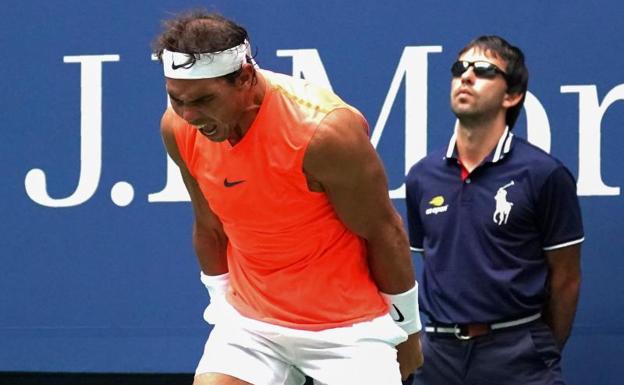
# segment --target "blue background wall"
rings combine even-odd
[[[0,81],[3,86],[0,95],[0,211],[0,371],[193,372],[209,329],[200,317],[208,297],[198,279],[198,269],[191,246],[191,208],[187,202],[150,202],[147,197],[164,189],[167,178],[167,160],[158,134],[159,118],[166,104],[161,68],[150,60],[150,42],[160,29],[158,21],[182,9],[204,6],[229,16],[247,27],[261,67],[292,74],[293,57],[277,56],[277,50],[316,49],[333,89],[365,114],[374,128],[405,47],[440,46],[439,51],[428,55],[427,88],[419,86],[427,101],[416,101],[428,114],[416,124],[406,124],[406,112],[418,110],[405,100],[408,86],[402,81],[377,146],[388,171],[391,189],[400,188],[405,172],[406,152],[416,151],[417,142],[405,144],[406,132],[418,132],[428,150],[446,145],[455,121],[448,108],[449,68],[458,50],[476,35],[497,33],[524,49],[531,74],[529,89],[546,113],[550,130],[550,152],[565,162],[576,177],[582,164],[591,164],[579,190],[586,228],[586,241],[583,247],[583,289],[574,331],[563,357],[569,384],[621,384],[624,338],[623,317],[624,223],[622,155],[624,115],[623,91],[624,75],[623,3],[614,1],[472,1],[460,2],[414,1],[372,2],[360,1],[216,1],[212,3],[174,0],[134,1],[25,1],[4,8],[0,32]],[[118,61],[103,62],[101,73],[101,175],[81,203],[62,208],[38,203],[26,192],[26,175],[36,167],[45,171],[48,197],[59,200],[75,193],[81,170],[81,64],[64,62],[64,56],[118,55]],[[544,138],[546,130],[523,112],[516,129],[517,135]],[[110,190],[121,180],[133,185],[134,197],[126,206],[113,203]],[[579,102],[578,86],[595,87],[595,96],[585,92],[585,104]],[[394,199],[395,206],[404,213],[403,199]],[[83,159],[98,152],[89,146]],[[96,129],[85,122],[85,134]]]

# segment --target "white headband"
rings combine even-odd
[[[212,53],[204,53],[197,55],[193,55],[197,58],[194,62],[190,61],[192,54],[174,52],[164,49],[162,55],[162,59],[165,77],[176,79],[199,79],[220,77],[236,71],[241,68],[246,59],[247,54],[251,57],[250,47],[249,43],[246,39],[243,44],[230,48],[226,50]]]

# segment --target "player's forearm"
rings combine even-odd
[[[196,223],[193,230],[193,245],[202,271],[207,275],[220,275],[228,272],[227,258],[226,254],[227,246],[227,237],[221,232],[215,229],[201,229]]]
[[[549,325],[558,344],[562,350],[571,332],[572,327],[576,311],[580,289],[580,276],[568,279],[566,282],[552,282],[550,290],[550,297],[544,312],[545,321]]]
[[[400,221],[397,215],[396,222],[374,233],[378,236],[368,238],[369,265],[373,276],[382,295],[388,304],[390,315],[398,326],[402,328],[408,335],[415,335],[422,327],[419,313],[418,300],[418,287],[415,281],[411,258],[407,238]],[[399,350],[399,363],[409,371],[414,370],[419,364],[421,351],[406,352],[402,349],[409,349],[408,345],[417,348],[412,342]]]
[[[414,286],[415,279],[408,240],[400,221],[385,226],[374,234],[367,238],[368,258],[371,273],[379,288],[383,292],[389,294],[395,294],[404,292],[410,289]]]

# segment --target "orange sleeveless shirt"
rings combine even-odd
[[[263,70],[262,74],[267,81],[266,93],[255,120],[240,142],[233,146],[227,141],[215,143],[201,135],[195,127],[187,124],[176,127],[175,135],[181,156],[192,175],[197,181],[210,207],[219,218],[229,239],[227,253],[231,287],[227,299],[243,316],[270,323],[302,330],[319,330],[347,325],[384,315],[388,309],[369,273],[365,241],[347,229],[337,216],[325,194],[309,191],[303,169],[303,158],[308,144],[319,124],[328,113],[337,108],[352,108],[331,92],[301,80]]]

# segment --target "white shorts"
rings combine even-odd
[[[235,311],[230,305],[227,316],[220,316],[205,345],[204,353],[196,370],[196,375],[212,372],[226,374],[256,385],[302,385],[305,381],[305,375],[312,377],[317,385],[401,385],[401,379],[395,346],[407,339],[407,333],[397,326],[388,314],[366,322],[361,322],[348,327],[333,328],[320,331],[309,331],[287,328],[245,318]],[[219,305],[221,311],[226,310]]]

